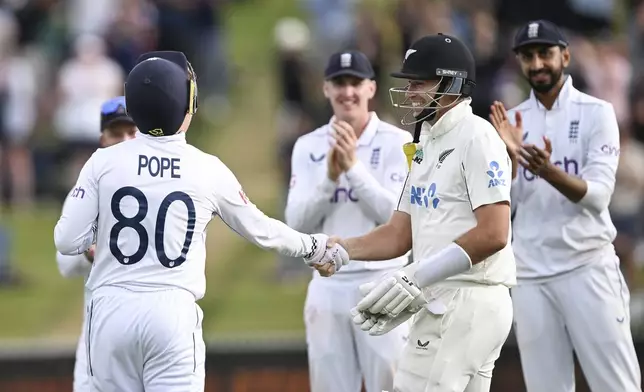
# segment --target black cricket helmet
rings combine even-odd
[[[435,81],[436,83],[424,92],[420,91],[413,92],[417,95],[423,95],[424,104],[420,104],[409,98],[409,85],[402,88],[393,88],[389,90],[392,105],[397,108],[410,109],[401,120],[402,125],[408,125],[423,121],[431,121],[435,116],[437,110],[452,106],[459,102],[459,98],[447,106],[443,106],[438,102],[442,96],[470,97],[475,86],[475,60],[469,48],[460,40],[453,36],[440,34],[423,37],[414,42],[405,55],[401,71],[392,73],[391,77],[410,80],[410,84],[416,81]]]

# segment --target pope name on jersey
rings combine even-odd
[[[237,233],[259,246],[293,257],[303,257],[307,264],[333,264],[336,269],[349,262],[346,253],[340,246],[327,246],[327,235],[302,234],[265,215],[251,203],[233,173],[218,159],[186,143],[185,133],[197,108],[196,77],[184,54],[179,52],[152,52],[142,56],[128,76],[125,91],[127,112],[140,130],[134,139],[95,152],[82,169],[75,187],[68,195],[54,233],[56,247],[63,254],[80,254],[91,246],[95,236],[96,244],[93,266],[86,285],[91,294],[87,317],[88,365],[92,388],[104,391],[159,391],[164,390],[203,391],[205,351],[201,331],[202,313],[195,301],[203,297],[205,290],[206,227],[213,217],[218,216]]]

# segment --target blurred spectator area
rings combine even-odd
[[[323,67],[330,53],[347,48],[361,49],[373,61],[379,92],[372,106],[384,120],[397,123],[400,114],[391,109],[387,88],[402,83],[387,76],[400,65],[403,54],[412,41],[424,34],[441,32],[454,34],[464,39],[477,57],[477,84],[472,108],[485,119],[492,100],[501,100],[510,108],[523,100],[528,91],[509,48],[517,26],[531,19],[546,18],[562,26],[570,39],[573,61],[569,70],[578,88],[614,104],[622,134],[622,158],[611,208],[619,234],[616,244],[630,284],[636,284],[644,257],[642,226],[644,181],[639,167],[644,160],[644,78],[641,71],[644,60],[644,0],[521,0],[293,0],[300,10],[277,20],[273,27],[274,64],[265,64],[274,70],[276,108],[273,125],[278,141],[273,150],[278,159],[284,191],[288,185],[291,149],[296,138],[327,122],[332,113],[321,92]],[[61,201],[82,164],[98,144],[98,110],[101,100],[121,93],[124,78],[142,52],[158,49],[186,51],[199,76],[200,116],[211,121],[222,121],[231,109],[230,98],[233,65],[227,52],[226,8],[233,0],[4,0],[0,6],[0,184],[5,207],[26,206],[48,200]],[[259,13],[263,4],[258,0],[243,0],[255,4]]]
[[[472,0],[433,1],[421,0],[374,1],[340,0],[299,0],[305,17],[298,19],[287,17],[275,25],[276,75],[281,92],[278,98],[281,109],[276,126],[280,140],[278,151],[282,168],[285,190],[289,179],[290,152],[297,137],[327,122],[332,114],[321,93],[323,67],[329,54],[347,48],[358,48],[367,54],[376,69],[379,92],[372,106],[386,120],[397,123],[400,115],[392,110],[386,89],[400,82],[388,77],[389,72],[399,67],[404,53],[413,41],[422,35],[441,32],[458,35],[470,46],[477,60],[476,78],[477,82],[472,105],[475,113],[487,119],[490,105],[495,100],[501,100],[509,108],[524,100],[529,90],[518,69],[514,55],[510,49],[516,28],[529,20],[548,19],[561,26],[569,38],[573,59],[568,71],[578,89],[611,102],[615,108],[621,132],[622,154],[614,197],[610,206],[619,234],[615,243],[629,284],[636,285],[644,259],[644,246],[642,228],[644,185],[642,166],[644,158],[644,77],[641,72],[644,55],[644,0],[618,2],[614,0]]]

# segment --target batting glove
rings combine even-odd
[[[312,247],[312,251],[307,255],[304,258],[305,263],[310,266],[319,266],[327,264],[333,264],[336,272],[340,270],[342,266],[349,263],[349,256],[345,249],[338,244],[334,244],[331,248],[327,248],[328,236],[323,234],[315,234],[310,236],[313,244]]]
[[[378,284],[366,283],[370,286],[368,292],[361,301],[357,304],[356,310],[370,314],[382,314],[394,318],[405,310],[407,310],[413,313],[418,312],[427,302],[411,276],[414,275],[403,269],[397,271],[391,276],[376,283]]]
[[[359,311],[356,307],[351,310],[352,319],[353,323],[359,326],[362,330],[367,332],[372,336],[380,336],[389,332],[405,322],[409,319],[416,313],[405,309],[398,315],[396,317],[380,314],[375,315]]]

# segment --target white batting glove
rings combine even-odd
[[[400,314],[403,310],[408,310],[413,313],[419,311],[423,305],[427,302],[421,292],[414,280],[407,273],[405,268],[397,271],[391,276],[380,281],[374,286],[369,283],[368,285],[373,286],[361,301],[357,304],[356,309],[359,311],[374,314],[382,314],[394,318]]]
[[[388,315],[379,314],[375,315],[359,311],[356,307],[351,310],[352,319],[353,323],[359,326],[362,330],[367,332],[372,336],[380,336],[389,332],[405,322],[417,312],[412,312],[408,310],[403,310],[400,314],[395,317],[392,317]]]
[[[310,266],[320,266],[328,264],[332,264],[336,272],[340,270],[342,266],[349,263],[349,256],[345,249],[338,244],[334,244],[331,248],[327,248],[328,235],[323,234],[315,234],[311,236],[313,244],[312,252],[307,255],[304,258],[305,263]]]

